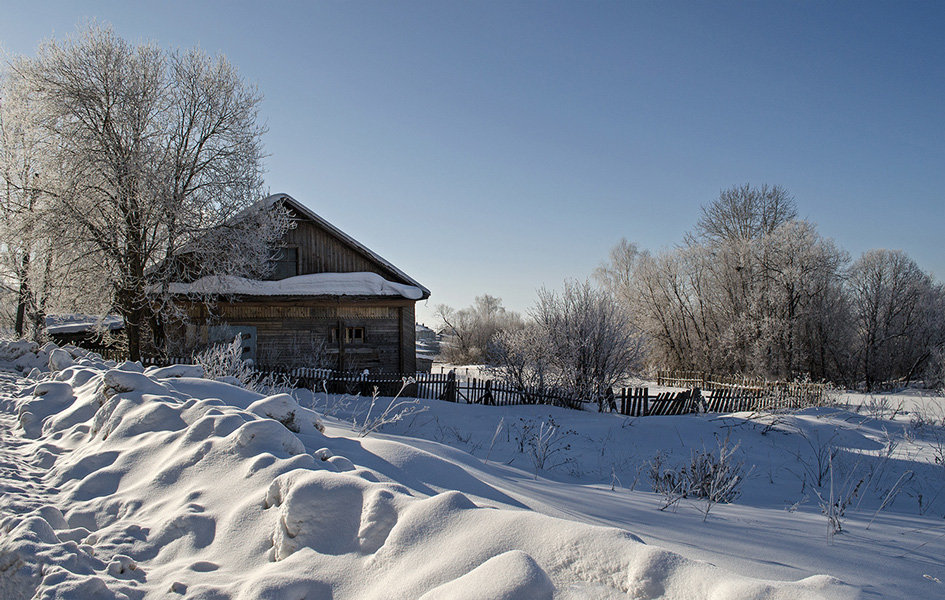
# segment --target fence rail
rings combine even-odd
[[[647,387],[611,389],[601,401],[605,410],[631,417],[686,414],[698,412],[729,412],[802,408],[825,403],[827,385],[790,382],[774,382],[739,376],[721,376],[695,371],[659,371],[657,379],[658,386],[689,388],[684,391],[651,394]],[[380,396],[402,396],[482,405],[503,406],[540,404],[580,409],[581,403],[563,391],[552,388],[522,387],[492,379],[457,377],[455,372],[402,374],[396,373],[341,372],[328,369],[306,368],[283,368],[259,364],[256,371],[262,375],[281,374],[290,377],[297,385],[328,393],[370,396],[376,391]],[[161,366],[192,363],[194,359],[187,357],[170,358],[145,358],[143,364]]]
[[[786,381],[771,381],[761,378],[738,375],[721,375],[698,371],[657,371],[657,385],[669,387],[698,388],[708,391],[737,390],[748,396],[755,394],[759,400],[763,398],[767,404],[779,407],[800,408],[807,406],[819,406],[827,403],[830,385],[821,383]]]
[[[283,372],[297,379],[300,384],[313,389],[330,393],[369,396],[376,390],[379,395],[392,396],[400,392],[404,396],[463,403],[502,406],[543,404],[571,408],[581,408],[581,403],[558,389],[519,387],[496,380],[478,378],[460,379],[449,373],[418,373],[408,377],[393,373],[343,373],[325,370],[307,369],[293,369]],[[701,412],[727,412],[799,408],[804,406],[800,401],[761,390],[731,388],[708,391],[705,395],[699,387],[677,392],[663,392],[652,395],[647,387],[621,389],[607,394],[603,401],[604,409],[630,417],[680,415]]]

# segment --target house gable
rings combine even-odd
[[[424,299],[429,297],[430,291],[389,262],[312,211],[287,194],[274,194],[266,199],[267,203],[281,202],[289,211],[295,223],[295,227],[287,232],[283,239],[286,247],[295,250],[294,254],[297,258],[297,276],[320,273],[342,273],[371,272],[379,275],[390,281],[420,288]]]

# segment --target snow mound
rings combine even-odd
[[[39,345],[34,342],[23,340],[18,340],[14,341],[8,340],[0,340],[0,359],[13,361],[29,353],[37,353],[39,349]]]
[[[642,543],[637,536],[617,528],[592,526],[512,508],[514,501],[463,470],[460,453],[446,458],[390,440],[361,440],[349,435],[328,436],[321,431],[316,414],[285,393],[266,397],[222,383],[190,377],[191,371],[140,370],[137,365],[80,364],[78,360],[45,382],[24,382],[23,395],[16,399],[20,428],[12,429],[13,417],[0,415],[0,450],[5,466],[0,475],[4,491],[0,529],[0,598],[138,598],[182,595],[201,598],[464,599],[476,598],[542,600],[567,597],[755,600],[853,598],[854,590],[822,576],[791,583],[752,580]],[[476,504],[484,499],[499,507]]]
[[[425,593],[420,600],[478,600],[487,598],[494,600],[552,600],[554,593],[554,587],[549,577],[527,553],[515,550],[492,557],[465,575]]]
[[[49,355],[48,364],[50,371],[60,371],[74,365],[73,357],[67,352],[56,347]]]
[[[263,398],[254,402],[247,407],[248,411],[259,416],[273,419],[280,422],[290,431],[307,435],[321,433],[324,429],[313,411],[301,407],[296,399],[288,394],[283,393]]]
[[[20,372],[29,373],[35,370],[37,374],[30,375],[31,379],[38,378],[38,373],[64,370],[74,365],[93,366],[108,368],[117,366],[113,361],[106,361],[98,355],[83,349],[68,345],[61,348],[50,342],[40,346],[34,342],[23,340],[0,340],[0,360],[12,362],[15,369]]]
[[[204,368],[198,365],[173,365],[165,367],[150,367],[144,371],[148,376],[156,379],[177,378],[183,377],[202,378],[204,375]]]

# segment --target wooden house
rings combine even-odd
[[[415,347],[415,302],[428,298],[430,291],[389,262],[288,195],[276,193],[264,202],[284,204],[296,226],[287,231],[276,255],[270,279],[261,281],[232,277],[205,277],[192,282],[173,284],[172,291],[189,318],[166,331],[168,341],[176,341],[184,351],[233,340],[238,333],[243,341],[243,355],[263,367],[323,367],[347,371],[357,371],[413,373],[417,367]],[[215,301],[209,304],[193,299],[196,294],[213,294]]]

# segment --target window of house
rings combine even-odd
[[[270,275],[270,280],[279,280],[298,275],[298,248],[292,247],[277,248],[271,261],[272,269]]]
[[[362,344],[365,340],[365,327],[345,327],[345,344]],[[331,343],[337,343],[338,339],[338,329],[334,327],[331,331]]]

